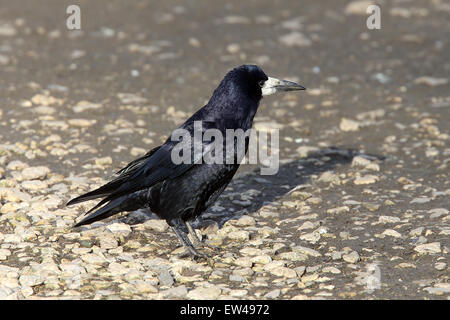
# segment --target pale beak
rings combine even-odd
[[[285,80],[275,79],[277,78],[268,77],[261,89],[262,91],[262,95],[264,96],[273,94],[278,91],[287,91],[306,90],[306,88],[294,82]]]

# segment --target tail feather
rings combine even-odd
[[[86,201],[95,199],[106,196],[113,192],[116,188],[112,188],[106,184],[106,185],[87,193],[72,199],[67,203],[68,206]]]
[[[113,215],[121,211],[120,206],[121,198],[119,198],[115,200],[102,207],[93,213],[89,215],[79,222],[74,225],[74,227],[77,227],[95,222],[104,219]],[[91,208],[90,213],[92,210]]]
[[[123,168],[116,173],[118,175],[115,179],[96,189],[87,193],[70,200],[66,205],[71,205],[86,201],[111,195],[113,193],[119,188],[120,188],[122,184],[126,182],[128,178],[138,170],[140,166],[160,148],[160,146],[154,148],[149,151],[143,156],[129,163]],[[101,202],[102,205],[106,202]],[[110,198],[108,201],[112,199]]]
[[[123,196],[112,200],[104,199],[94,207],[86,213],[87,217],[86,217],[73,226],[77,227],[107,218],[113,215],[123,211],[133,211],[145,207],[149,205],[148,198],[148,190],[143,190],[129,195]],[[104,203],[108,202],[107,204]],[[101,205],[105,204],[104,206]],[[92,213],[89,215],[87,214]]]

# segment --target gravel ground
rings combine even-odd
[[[377,1],[381,6],[381,30],[367,30],[365,10],[370,1],[253,1],[209,2],[197,7],[194,2],[168,1],[154,3],[146,1],[0,1],[0,299],[450,299],[449,267],[449,192],[450,50],[449,3],[444,1]],[[208,262],[179,257],[182,249],[166,223],[145,212],[136,212],[74,230],[71,226],[94,202],[66,208],[66,200],[103,184],[113,172],[165,139],[166,135],[206,101],[227,70],[247,62],[259,64],[269,75],[295,80],[309,88],[306,92],[271,97],[263,100],[254,125],[259,130],[280,129],[280,170],[276,176],[261,176],[257,167],[243,166],[216,204],[195,225],[205,241],[221,248]],[[72,3],[81,4],[82,24],[80,31],[67,31],[65,8]]]

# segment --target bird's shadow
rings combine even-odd
[[[318,175],[326,171],[331,171],[337,167],[343,165],[350,164],[355,156],[359,156],[372,161],[380,160],[384,160],[383,156],[364,153],[353,149],[334,147],[327,147],[315,151],[307,155],[307,157],[290,161],[280,165],[279,170],[275,175],[260,175],[259,167],[249,172],[238,173],[214,205],[192,223],[195,228],[200,228],[208,225],[213,221],[221,228],[226,221],[237,218],[245,214],[249,214],[258,211],[261,207],[284,197],[285,195],[302,186],[311,182],[311,176]],[[157,219],[157,216],[148,211],[141,211],[130,214],[121,220],[130,224],[142,223],[150,219]]]

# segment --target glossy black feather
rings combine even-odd
[[[191,220],[201,214],[213,203],[228,184],[239,167],[240,160],[234,164],[174,164],[171,158],[171,153],[174,147],[178,142],[173,140],[169,137],[163,145],[152,150],[142,157],[131,162],[124,168],[118,171],[118,177],[101,187],[72,200],[67,204],[73,204],[96,198],[104,197],[95,207],[90,210],[91,215],[79,222],[76,226],[91,223],[123,211],[130,211],[148,207],[161,218],[166,219],[171,226],[174,219]],[[204,130],[212,128],[220,130],[225,137],[226,129],[241,129],[245,131],[251,127],[256,112],[262,97],[259,81],[264,81],[268,78],[259,67],[246,65],[234,69],[228,73],[215,90],[211,98],[207,104],[192,115],[180,128],[186,129],[193,135],[195,121],[201,120]]]

